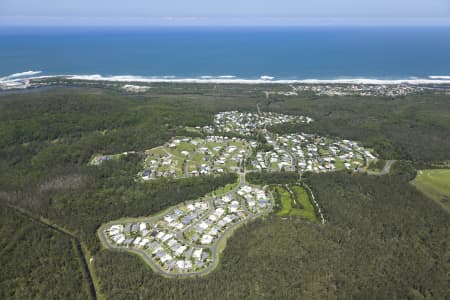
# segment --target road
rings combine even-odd
[[[367,171],[367,174],[371,175],[380,176],[387,175],[389,173],[392,166],[396,161],[397,160],[387,160],[382,170],[378,172],[376,171]]]
[[[208,246],[193,245],[185,240],[182,234],[190,228],[196,223],[190,225],[180,232],[170,231],[175,234],[177,238],[187,245],[197,248],[206,248],[211,250],[212,255],[210,264],[204,269],[198,272],[180,273],[168,273],[157,263],[154,260],[151,256],[142,249],[130,248],[123,248],[111,244],[105,235],[105,227],[115,224],[119,224],[121,222],[114,222],[102,225],[98,230],[98,235],[103,246],[107,248],[127,252],[132,252],[142,257],[151,266],[153,270],[161,274],[166,277],[176,278],[198,276],[206,275],[214,270],[218,263],[218,248],[222,241],[223,241],[229,237],[228,233],[233,231],[240,226],[271,211],[273,208],[273,200],[270,195],[271,200],[268,207],[257,214],[254,214],[248,211],[243,202],[241,204],[244,210],[250,217],[241,220],[228,227],[212,245]],[[242,186],[246,185],[246,178],[245,180],[246,171],[239,173],[239,184],[227,193],[225,195],[235,194]],[[213,197],[205,199],[207,200],[209,205],[209,213],[207,212],[198,220],[201,221],[208,217],[214,211],[213,201]],[[153,222],[154,218],[150,217],[145,220],[149,222]]]
[[[183,233],[202,220],[208,218],[214,209],[214,197],[205,198],[209,205],[209,211],[195,223],[188,226],[183,230],[178,232],[172,231],[180,241],[192,247],[199,248],[208,248],[212,251],[211,263],[205,268],[198,272],[178,273],[170,273],[165,271],[151,256],[142,249],[128,248],[123,248],[111,245],[105,235],[104,230],[107,225],[112,225],[113,223],[106,224],[99,228],[98,234],[104,246],[111,249],[115,249],[126,252],[132,252],[139,255],[148,262],[152,269],[166,277],[172,277],[177,278],[184,277],[201,276],[209,273],[214,270],[218,263],[219,247],[223,241],[229,237],[230,233],[243,224],[270,212],[273,208],[274,204],[273,196],[269,193],[270,200],[267,208],[255,214],[249,211],[244,201],[241,198],[241,206],[248,217],[240,220],[225,230],[212,245],[208,246],[193,245],[184,239]],[[246,175],[247,171],[244,164],[243,171],[239,173],[239,183],[230,191],[224,195],[230,195],[234,194],[242,187],[246,184]],[[322,224],[326,223],[322,211],[311,189],[306,184],[302,185],[307,189],[318,212]],[[379,175],[383,175],[388,173],[394,161],[388,161]],[[296,166],[296,157],[286,148],[286,152],[289,156],[294,167]],[[259,103],[256,104],[258,115],[262,114]],[[185,177],[188,177],[186,165],[183,171]],[[268,131],[267,133],[272,140],[273,136]],[[288,189],[292,196],[292,191]],[[153,220],[155,218],[148,218],[149,219]],[[267,189],[266,186],[262,188]]]
[[[315,197],[311,189],[305,184],[302,185],[308,190],[310,195],[311,195],[312,201],[315,206],[321,220],[321,223],[324,224],[326,222],[321,208],[320,208],[319,204],[315,198]],[[297,162],[295,157],[290,151],[288,147],[283,147],[288,155],[290,156],[292,164],[296,170],[297,169]],[[257,108],[258,114],[261,114],[259,103],[256,104]],[[267,133],[272,140],[273,140],[273,136],[267,130]],[[298,171],[300,176],[300,180],[301,180],[302,172]],[[289,188],[288,190],[291,194],[292,197],[292,192]],[[295,198],[294,196],[293,199]]]
[[[385,175],[389,173],[392,166],[395,162],[395,160],[388,160],[385,165],[383,169],[379,174],[380,175]]]
[[[259,103],[256,104],[257,108],[257,111],[260,116],[262,114],[260,108]]]

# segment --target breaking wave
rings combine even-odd
[[[289,79],[277,78],[273,76],[265,75],[254,78],[242,78],[232,75],[221,75],[217,76],[211,75],[207,75],[189,78],[174,76],[145,76],[123,75],[115,75],[107,76],[98,74],[84,75],[41,75],[42,71],[25,71],[27,72],[16,73],[0,78],[0,84],[16,82],[33,79],[44,78],[58,78],[70,80],[95,81],[124,82],[128,83],[132,82],[141,83],[197,83],[238,84],[340,84],[371,85],[399,85],[403,84],[418,85],[450,84],[450,76],[442,75],[435,75],[422,78],[413,77],[401,79],[354,78],[320,79]]]

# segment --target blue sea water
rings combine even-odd
[[[308,79],[364,78],[401,79],[413,77],[424,78],[431,75],[450,75],[450,27],[406,28],[312,28],[146,28],[5,28],[0,28],[0,76],[31,70],[40,70],[46,75],[81,74],[161,76],[176,76],[182,78],[229,75],[250,79],[262,76],[272,76],[278,79]]]

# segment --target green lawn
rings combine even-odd
[[[291,195],[288,190],[284,187],[280,186],[276,186],[272,187],[275,196],[277,193],[279,196],[279,202],[281,206],[275,214],[281,217],[292,216],[297,216],[305,218],[311,221],[317,221],[313,205],[310,201],[307,193],[301,186],[295,185],[291,185],[290,188],[296,196],[296,199],[292,199]]]
[[[450,169],[431,169],[429,170],[424,170],[418,171],[417,177],[412,182],[419,190],[432,199],[438,203],[445,209],[450,213]]]
[[[278,192],[280,196],[279,200],[280,198],[281,207],[277,213],[275,213],[279,216],[286,216],[291,215],[291,213],[293,209],[292,204],[293,206],[293,201],[288,191],[283,187],[280,187],[280,186],[275,188]]]
[[[228,193],[238,185],[238,181],[237,181],[234,183],[228,184],[221,188],[217,189],[210,194],[217,197],[220,197]]]
[[[156,148],[147,150],[147,154],[148,156],[152,156],[152,155],[157,158],[159,158],[161,156],[166,156],[167,154],[163,147],[158,147]]]
[[[219,152],[214,150],[213,149],[213,148],[219,146],[224,148],[225,146],[225,144],[223,143],[210,142],[206,142],[205,145],[205,147],[207,147],[211,153],[216,154]]]
[[[297,185],[293,185],[292,187],[291,185],[291,189],[296,195],[296,201],[303,206],[303,209],[294,209],[296,213],[300,213],[300,215],[310,220],[311,221],[316,221],[317,219],[315,213],[314,207],[311,202],[309,198],[309,196],[305,189],[302,187]]]
[[[345,170],[346,169],[344,165],[344,162],[341,160],[340,159],[336,159],[335,162],[335,166],[337,171],[341,170]]]
[[[198,128],[186,126],[184,129],[188,132],[195,133],[201,133],[201,129],[196,129]]]
[[[227,158],[226,163],[225,161],[225,165],[221,166],[230,172],[232,167],[237,167],[238,165],[236,161],[232,161],[231,158]]]
[[[329,151],[325,149],[321,148],[319,148],[319,151],[320,155],[325,156],[329,155]]]
[[[183,151],[185,151],[189,152],[189,155],[193,155],[191,154],[196,150],[194,149],[198,148],[189,142],[180,142],[175,148],[171,148],[165,149],[174,156],[178,158],[184,159],[188,157],[180,153]]]
[[[189,158],[188,163],[187,168],[188,166],[188,172],[191,172],[195,170],[199,170],[202,164],[206,164],[209,165],[209,162],[206,162],[204,159],[205,155],[201,153],[197,152],[194,152],[190,159]]]
[[[201,164],[205,163],[204,156],[205,158],[205,155],[199,152],[194,152],[190,159],[190,161],[197,163],[201,165]]]

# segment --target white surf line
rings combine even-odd
[[[267,76],[263,76],[257,79],[239,78],[230,76],[216,77],[199,77],[187,78],[172,76],[147,76],[121,75],[105,76],[98,74],[84,75],[69,74],[65,75],[59,75],[30,77],[27,79],[52,78],[59,78],[67,80],[98,81],[123,82],[158,83],[175,83],[226,84],[314,84],[346,84],[369,85],[402,85],[406,84],[413,85],[429,85],[450,84],[450,76],[430,76],[423,78],[386,79],[366,78],[351,78],[329,79],[279,79]]]
[[[8,75],[4,77],[0,77],[0,81],[10,81],[28,79],[32,76],[42,73],[42,71],[26,71],[24,72],[16,73]]]

